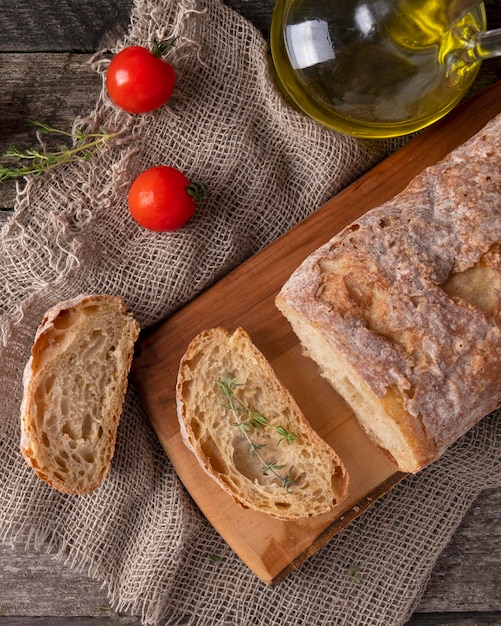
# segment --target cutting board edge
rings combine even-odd
[[[395,472],[359,500],[343,510],[343,502],[335,509],[341,508],[342,512],[332,519],[315,537],[312,543],[293,558],[287,566],[275,569],[267,568],[261,560],[262,567],[258,567],[251,565],[242,550],[232,541],[228,541],[228,535],[220,532],[218,525],[206,517],[203,510],[199,509],[207,520],[224,539],[239,558],[260,580],[268,586],[275,586],[280,584],[288,575],[297,570],[314,554],[323,547],[334,537],[364,513],[394,487],[405,479],[408,475],[398,471],[395,467]],[[172,453],[170,443],[172,439],[161,439],[162,447],[187,493],[197,502],[197,495],[191,487],[191,482],[185,478],[189,473],[178,461],[178,455]],[[200,475],[219,491],[221,487],[200,468]],[[142,392],[140,383],[137,387],[140,397]],[[172,443],[174,447],[182,442],[176,441]],[[194,455],[192,459],[193,465],[197,465]],[[232,502],[232,506],[239,508],[238,504]],[[224,491],[224,495],[231,499],[231,496]],[[187,454],[192,455],[190,451],[186,450]]]
[[[373,168],[354,183],[340,192],[311,215],[274,242],[217,281],[180,309],[150,329],[143,337],[146,345],[159,329],[174,318],[182,317],[197,302],[202,302],[209,294],[224,288],[227,283],[235,280],[245,272],[247,267],[252,267],[253,263],[262,264],[269,258],[271,250],[279,241],[291,236],[291,233],[305,227],[305,224],[311,223],[319,213],[326,214],[332,204],[336,205],[344,197],[354,189],[374,184],[373,178],[381,163]],[[473,101],[482,102],[483,97],[487,99],[486,107],[489,112],[479,121],[477,113],[469,109],[470,103],[465,103],[447,117],[453,120],[459,118],[461,122],[459,133],[460,137],[457,141],[454,134],[454,146],[447,148],[446,154],[472,136],[500,111],[499,98],[501,91],[501,81],[473,97]],[[274,585],[280,582],[326,543],[338,532],[347,526],[350,522],[368,509],[375,500],[379,498],[401,480],[400,476],[394,483],[381,483],[380,488],[376,489],[374,500],[366,503],[365,497],[359,510],[344,522],[338,521],[329,526],[315,537],[310,547],[293,559],[289,565],[273,576],[268,581],[259,576],[265,583]],[[397,155],[408,157],[410,145],[422,145],[425,136],[429,136],[433,132],[437,132],[440,142],[441,132],[441,126],[446,126],[443,130],[449,141],[453,131],[447,126],[451,122],[446,119],[412,140],[382,163],[388,165],[388,161],[392,158],[392,164],[398,162]],[[428,166],[428,155],[419,152],[419,171]],[[333,235],[326,234],[326,239]],[[403,163],[403,167],[407,167],[407,163]],[[433,139],[437,145],[437,138]],[[473,110],[478,110],[478,105]]]
[[[377,487],[360,501],[351,506],[344,514],[339,517],[334,519],[316,538],[309,548],[305,550],[286,567],[271,580],[267,583],[271,586],[275,586],[281,583],[289,574],[298,569],[312,556],[316,553],[338,534],[369,509],[381,498],[397,485],[405,479],[408,475],[397,471]]]

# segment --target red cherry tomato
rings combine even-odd
[[[171,65],[166,61],[158,56],[166,48],[159,45],[154,49],[160,51],[154,53],[141,46],[131,46],[124,49],[111,60],[106,75],[106,85],[109,96],[116,105],[128,112],[137,114],[151,111],[158,108],[167,102],[173,90],[175,83],[175,74]]]
[[[184,225],[193,215],[197,200],[205,194],[205,186],[201,183],[191,183],[185,175],[175,168],[163,165],[159,165],[144,171],[134,181],[129,191],[128,198],[129,209],[132,216],[141,226],[154,231],[172,231]]]

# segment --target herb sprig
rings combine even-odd
[[[71,139],[72,143],[71,148],[64,144],[58,144],[53,152],[34,149],[23,151],[13,145],[3,156],[17,164],[11,167],[0,165],[0,182],[7,180],[31,175],[36,177],[49,170],[66,163],[79,159],[86,161],[90,160],[102,147],[106,142],[119,133],[110,133],[102,127],[98,132],[88,133],[78,130],[74,133],[58,129],[39,121],[29,118],[26,121],[28,125],[35,127],[39,133],[53,137]]]
[[[280,425],[276,426],[270,425],[267,418],[262,414],[247,406],[235,393],[234,388],[240,386],[236,379],[227,374],[223,379],[216,381],[226,401],[225,408],[229,409],[239,420],[233,424],[247,441],[250,455],[257,458],[263,463],[262,470],[264,475],[272,474],[279,481],[288,494],[292,487],[298,485],[292,477],[292,466],[285,472],[286,465],[279,464],[275,461],[266,460],[260,452],[266,445],[253,442],[250,436],[251,430],[267,427],[272,428],[280,436],[277,440],[277,447],[283,442],[288,444],[299,439],[298,435],[289,431]],[[241,415],[245,415],[244,419],[240,419]]]
[[[350,564],[347,569],[349,573],[353,576],[354,582],[358,583],[360,582],[362,578],[362,574],[358,565],[354,564]]]

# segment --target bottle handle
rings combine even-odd
[[[455,56],[461,58],[463,62],[468,64],[485,61],[484,60],[501,56],[501,28],[484,31],[478,31],[472,27],[468,33],[461,33],[457,39],[458,44],[452,52]],[[460,34],[456,30],[456,35]]]
[[[469,47],[468,54],[473,61],[482,61],[486,59],[493,58],[501,55],[501,28],[478,32],[469,43]]]

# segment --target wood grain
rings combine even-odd
[[[133,5],[133,0],[108,0],[101,2],[86,0],[43,0],[32,1],[3,0],[0,4],[0,52],[92,52],[106,46],[126,32],[129,25],[130,12]]]
[[[472,135],[501,110],[501,83],[479,94],[439,124],[419,136],[331,200],[296,227],[244,264],[141,339],[133,368],[135,380],[160,441],[184,484],[206,517],[246,564],[266,583],[274,584],[280,581],[355,517],[367,510],[372,502],[382,495],[403,477],[363,434],[350,409],[319,375],[316,365],[309,359],[304,358],[297,338],[274,305],[275,295],[300,262],[326,240],[369,209],[393,197],[423,168],[434,163]],[[349,498],[329,514],[298,522],[281,522],[261,513],[242,509],[203,472],[195,458],[182,442],[176,414],[175,387],[179,361],[196,332],[219,324],[231,330],[242,325],[269,360],[281,381],[290,389],[306,417],[317,431],[338,453],[343,460],[350,476]]]
[[[501,489],[492,489],[482,493],[474,504],[438,561],[423,597],[413,617],[407,622],[406,626],[441,626],[447,624],[463,626],[501,625],[500,609],[501,569],[495,566],[501,561]],[[47,554],[31,554],[0,542],[0,626],[118,626],[141,626],[139,618],[117,614],[110,608],[106,594],[98,581],[91,580]]]
[[[450,611],[451,606],[467,606],[469,611],[494,611],[499,610],[501,598],[501,567],[499,567],[499,556],[501,552],[501,489],[490,489],[482,492],[450,542],[440,556],[432,574],[428,587],[417,608],[418,611],[439,613]],[[488,571],[489,575],[483,575]]]
[[[37,111],[40,118],[56,120],[61,128],[70,128],[76,113],[83,116],[93,105],[97,94],[95,76],[87,62],[93,52],[127,28],[128,18],[126,14],[134,0],[114,0],[111,4],[124,10],[103,29],[100,16],[110,3],[99,0],[67,0],[60,17],[54,14],[54,7],[61,4],[52,0],[3,0],[0,4],[0,33],[1,71],[9,73],[10,87],[1,86],[0,100],[17,90],[25,90],[25,105],[30,112]],[[481,494],[436,565],[422,600],[406,626],[442,626],[446,624],[461,626],[501,625],[501,536],[501,488]],[[140,626],[139,618],[118,615],[109,609],[101,584],[44,554],[38,554],[12,549],[8,544],[0,542],[0,626]],[[267,36],[274,0],[228,0],[227,3],[251,21]],[[1,110],[0,154],[12,144],[25,148],[33,147],[32,137],[23,130],[14,112]],[[67,62],[67,57],[82,66],[78,69],[78,84],[73,80],[71,71],[61,73],[57,90],[66,107],[54,108],[53,69]],[[479,90],[501,78],[501,58],[490,60],[483,65],[473,89]],[[491,28],[501,27],[501,1],[486,0],[488,24]],[[14,184],[0,186],[0,207],[13,207]],[[15,124],[1,122],[5,114],[10,115]],[[34,63],[34,53],[40,54],[44,63]],[[36,93],[30,93],[30,82],[37,85]],[[91,18],[82,20],[82,10]],[[16,109],[16,97],[9,104]],[[21,589],[23,600],[18,600]]]
[[[2,73],[2,88],[0,92],[0,153],[4,154],[10,146],[15,146],[23,150],[39,146],[34,128],[29,128],[24,120],[31,118],[47,123],[62,130],[70,131],[75,118],[87,115],[94,107],[101,88],[101,78],[90,66],[91,55],[64,53],[59,54],[43,53],[22,54],[18,53],[0,53],[0,66]],[[12,208],[15,203],[17,181],[11,180],[0,185],[0,209]]]

